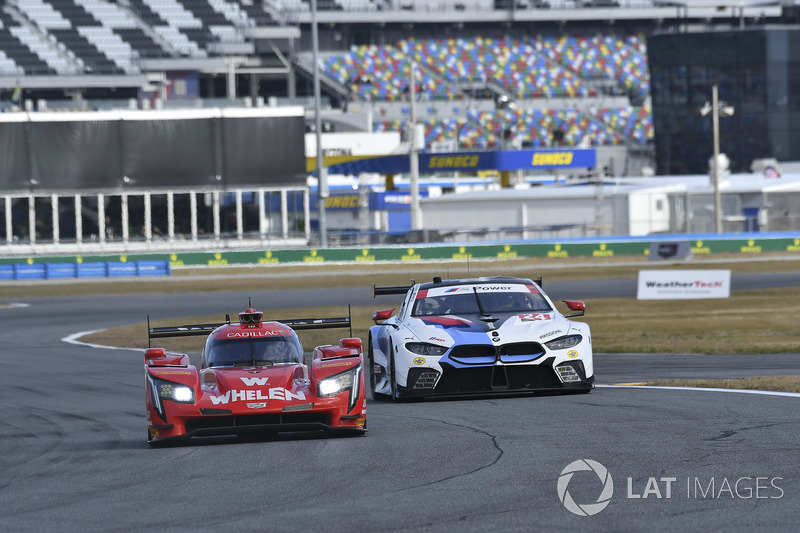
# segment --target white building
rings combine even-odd
[[[509,238],[533,238],[614,235],[645,235],[657,233],[714,233],[714,188],[708,176],[688,176],[607,179],[601,184],[583,182],[510,189],[475,191],[422,199],[420,205],[424,229],[452,235],[454,240],[471,233],[481,233],[484,237]],[[800,230],[800,173],[767,180],[760,174],[742,174],[728,177],[720,185],[723,231],[727,232]]]

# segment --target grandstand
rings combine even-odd
[[[565,145],[645,145],[652,140],[646,43],[648,33],[672,25],[701,23],[730,26],[781,19],[780,7],[741,5],[725,12],[708,6],[650,0],[596,1],[552,0],[317,0],[324,100],[327,108],[352,113],[371,113],[371,131],[406,130],[409,116],[408,79],[412,60],[418,62],[417,83],[428,145],[449,139],[466,148],[495,148],[505,134],[511,146],[539,147],[551,144],[553,130],[563,131]],[[0,84],[3,109],[66,109],[132,108],[191,106],[308,104],[311,95],[310,0],[5,0],[0,11]],[[509,96],[516,104],[513,111],[494,109],[494,99]],[[354,121],[329,119],[339,129],[350,129]]]

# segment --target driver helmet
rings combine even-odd
[[[506,309],[511,309],[515,308],[517,301],[516,296],[512,293],[504,293],[501,298],[501,308]]]
[[[281,339],[275,339],[260,343],[263,345],[262,350],[262,355],[261,359],[275,363],[289,362],[289,354],[288,343]]]

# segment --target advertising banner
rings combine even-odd
[[[567,148],[559,150],[547,149],[537,150],[477,151],[450,153],[440,153],[424,152],[419,154],[419,172],[423,174],[445,172],[474,172],[492,170],[507,171],[536,169],[540,170],[574,168],[593,168],[596,164],[596,150]],[[350,174],[369,173],[392,174],[406,173],[410,171],[410,159],[408,154],[398,155],[367,157],[361,156],[346,156],[341,163],[330,165],[328,169],[329,174]],[[312,163],[311,168],[316,168],[316,164]]]
[[[639,274],[638,282],[637,299],[642,300],[704,299],[730,297],[730,270],[641,270]]]

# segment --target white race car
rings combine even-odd
[[[405,293],[404,301],[395,315],[393,308],[374,311],[372,318],[376,325],[369,328],[368,365],[371,370],[371,388],[374,399],[389,399],[543,391],[588,392],[593,388],[594,378],[590,327],[586,324],[568,319],[585,314],[584,302],[563,300],[572,314],[562,315],[541,289],[541,276],[535,282],[525,278],[500,277],[448,280],[435,277],[432,282],[414,284],[402,287],[373,287],[373,296]]]

